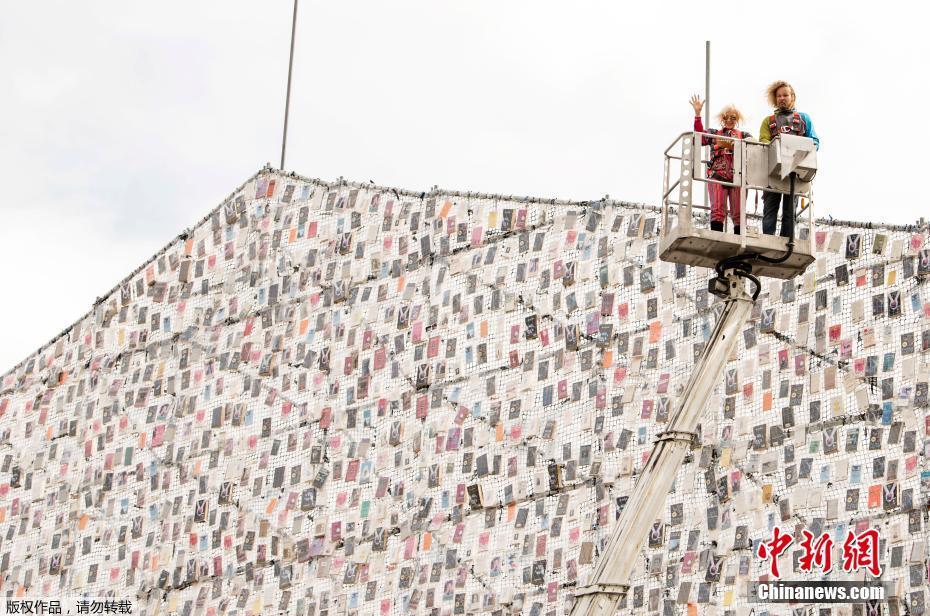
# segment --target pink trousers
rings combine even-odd
[[[709,196],[711,204],[711,220],[715,222],[722,222],[725,220],[727,211],[727,201],[729,198],[729,213],[734,225],[739,225],[740,221],[740,191],[738,187],[729,187],[716,184],[709,184]]]

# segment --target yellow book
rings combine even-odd
[[[720,463],[721,466],[725,467],[730,465],[731,449],[728,447],[722,449]]]
[[[763,503],[768,504],[772,503],[773,487],[771,484],[764,484],[762,487],[762,497]]]

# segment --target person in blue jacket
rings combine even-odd
[[[814,129],[810,115],[796,110],[796,95],[794,89],[787,81],[780,80],[772,83],[767,89],[768,102],[774,109],[774,113],[763,120],[760,129],[760,141],[767,143],[780,134],[792,134],[811,138],[819,150],[819,139]],[[781,237],[793,237],[794,229],[795,206],[797,199],[792,203],[789,195],[775,192],[764,191],[763,196],[764,205],[762,230],[764,234],[774,235],[778,216],[779,202],[782,210]]]

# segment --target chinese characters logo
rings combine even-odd
[[[849,531],[842,545],[842,568],[844,572],[854,572],[864,568],[875,577],[881,575],[881,567],[878,562],[879,538],[877,529],[867,529],[860,533]],[[803,539],[800,543],[803,553],[799,560],[799,570],[812,573],[815,567],[827,575],[833,568],[833,556],[834,542],[829,533],[825,532],[816,538],[808,530],[802,530]],[[771,540],[760,543],[757,550],[757,557],[770,560],[770,571],[773,578],[780,578],[781,574],[778,567],[778,557],[794,543],[794,538],[775,526]]]

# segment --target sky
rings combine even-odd
[[[772,80],[786,79],[796,87],[799,110],[809,113],[822,142],[813,202],[816,216],[907,224],[929,214],[928,198],[906,179],[921,177],[926,158],[920,130],[930,97],[930,80],[924,67],[930,49],[918,3],[884,2],[881,7],[829,1],[785,6],[763,3],[477,0],[301,1],[299,5],[286,170],[326,180],[345,179],[419,190],[432,188],[585,200],[605,197],[656,205],[661,191],[663,150],[691,124],[690,94],[704,94],[705,39],[712,41],[710,111],[734,102],[749,119],[743,127],[756,135],[768,110],[763,91]],[[0,302],[0,375],[89,311],[94,301],[217,204],[267,162],[279,166],[292,9],[292,0],[180,2],[3,0],[0,24],[0,180],[0,278],[6,301]]]

